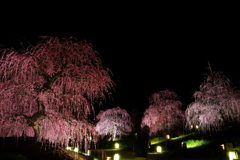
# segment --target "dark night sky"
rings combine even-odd
[[[112,94],[114,101],[110,101],[105,104],[105,107],[120,107],[128,109],[135,107],[143,110],[148,107],[148,100],[151,95],[158,91],[167,89],[175,92],[180,96],[180,100],[184,103],[184,107],[191,102],[195,100],[191,98],[194,91],[198,90],[199,86],[203,81],[203,73],[209,73],[208,66],[208,61],[210,62],[212,70],[215,71],[221,70],[237,87],[240,80],[239,45],[239,18],[234,9],[224,8],[224,5],[219,8],[215,6],[199,8],[192,7],[178,8],[177,4],[173,7],[155,6],[158,4],[120,5],[120,4],[105,8],[94,6],[86,9],[84,5],[62,5],[60,7],[45,5],[30,7],[19,7],[16,3],[15,7],[10,6],[12,14],[7,14],[7,9],[3,10],[0,37],[0,43],[8,47],[20,47],[19,40],[25,45],[29,42],[35,45],[40,36],[46,35],[63,37],[64,36],[73,36],[80,40],[86,40],[93,45],[94,50],[98,51],[104,66],[109,68],[113,74],[113,79],[116,84],[115,92]]]

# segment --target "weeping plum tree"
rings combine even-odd
[[[101,60],[97,55],[97,52],[93,50],[92,46],[84,41],[79,41],[74,38],[65,38],[61,40],[56,37],[42,37],[42,40],[35,46],[32,45],[25,49],[17,51],[13,49],[4,49],[1,51],[0,70],[0,137],[19,137],[23,136],[30,137],[35,137],[37,141],[57,145],[67,146],[70,140],[74,146],[84,142],[86,148],[90,137],[96,136],[95,127],[89,120],[89,116],[94,112],[93,104],[95,100],[101,101],[105,99],[109,90],[113,87],[113,83],[110,77],[110,71],[103,67]]]
[[[114,140],[117,136],[120,137],[123,135],[127,135],[131,132],[132,128],[132,124],[131,119],[127,111],[126,110],[119,107],[114,108],[103,111],[102,109],[99,113],[96,117],[96,118],[98,121],[96,125],[96,130],[99,136],[103,138],[105,136],[109,136]]]
[[[144,115],[142,119],[141,126],[142,127],[146,125],[150,127],[150,133],[151,135],[155,135],[162,131],[167,131],[167,132],[172,130],[176,127],[183,124],[184,116],[184,112],[180,107],[182,106],[182,102],[180,101],[178,96],[175,92],[167,90],[163,90],[165,91],[159,91],[156,93],[152,94],[149,100],[150,104],[149,108],[145,109]]]
[[[201,131],[206,132],[217,131],[221,130],[224,125],[230,122],[236,121],[240,122],[239,114],[240,110],[239,105],[239,92],[235,89],[230,81],[223,73],[219,71],[220,72],[212,72],[208,75],[206,75],[204,82],[200,85],[200,89],[193,94],[195,101],[189,104],[186,110],[186,126],[188,130],[193,126],[198,125]]]

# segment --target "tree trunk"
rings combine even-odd
[[[113,134],[113,140],[115,140],[116,136],[117,128],[115,125],[114,127],[113,131],[114,129]]]
[[[41,111],[37,112],[32,116],[31,121],[31,126],[33,127],[35,135],[34,138],[35,136],[35,141],[40,142],[41,142],[41,138],[39,136],[40,132],[39,127],[39,123],[38,125],[39,120],[44,116],[43,112],[44,114],[43,110],[39,110]]]

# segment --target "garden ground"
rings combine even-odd
[[[16,145],[16,143],[5,143],[3,147],[3,145],[1,145],[0,159],[3,160],[17,159],[20,160],[75,160],[77,159],[73,157],[77,154],[73,152],[72,151],[72,156],[71,156],[64,151],[60,149],[50,148],[43,148],[41,144],[31,144],[23,143]],[[193,149],[187,149],[184,151],[182,150],[178,152],[164,152],[160,154],[154,153],[153,152],[148,155],[149,159],[150,160],[163,160],[161,159],[168,160],[227,160],[228,158],[225,151],[219,152],[220,151],[205,149],[206,150],[199,149],[201,150]],[[117,151],[115,152],[120,154],[121,158],[120,160],[129,160],[134,159],[133,153],[135,153],[131,151],[127,151],[123,150],[124,151]],[[109,151],[105,151],[105,158],[108,157],[113,157],[114,152]],[[100,160],[102,156],[101,151],[97,158]],[[82,160],[85,158],[77,158]],[[87,159],[91,159],[90,157]]]
[[[26,141],[24,142],[19,142],[11,140],[5,140],[3,141],[5,142],[1,141],[0,152],[0,159],[3,160],[74,160],[74,158],[70,155],[72,154],[67,154],[68,151],[62,149],[58,147],[59,148],[51,147],[45,147],[43,146],[39,143],[30,143]]]
[[[159,137],[159,142],[151,146],[149,150],[148,159],[151,160],[211,160],[229,160],[226,149],[224,150],[222,149],[221,144],[225,144],[225,146],[229,148],[228,144],[232,145],[232,150],[238,153],[240,146],[240,139],[238,130],[230,133],[228,132],[208,136],[199,134],[192,134],[183,138],[173,138],[169,140],[162,140]],[[8,140],[10,139],[0,139],[0,160],[12,160],[16,159],[21,160],[77,160],[76,155],[78,155],[78,159],[83,160],[87,159],[90,160],[94,159],[102,160],[102,149],[106,149],[103,157],[112,157],[117,152],[120,156],[120,160],[129,160],[134,159],[133,145],[133,141],[128,139],[119,140],[120,146],[122,149],[117,150],[113,150],[115,141],[98,141],[97,147],[99,152],[92,150],[91,157],[87,157],[58,147],[57,148],[50,146],[47,147],[43,146],[39,143],[34,143],[28,140],[24,141],[14,139]],[[181,142],[188,142],[192,140],[209,140],[211,143],[204,145],[187,149],[181,145]],[[163,151],[162,153],[156,153],[156,148],[157,144],[161,146]]]

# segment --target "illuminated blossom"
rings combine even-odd
[[[230,122],[236,121],[240,121],[239,114],[240,109],[239,106],[239,93],[235,89],[228,78],[221,72],[214,72],[208,75],[207,75],[204,81],[200,86],[200,90],[195,92],[193,95],[195,99],[195,101],[189,104],[186,110],[186,126],[188,130],[193,126],[198,125],[201,131],[205,132],[210,131],[217,131],[221,130],[224,125]]]
[[[110,77],[110,71],[104,68],[96,52],[92,48],[91,44],[86,43],[86,41],[79,41],[74,38],[67,38],[60,40],[56,37],[42,37],[43,39],[35,46],[31,45],[26,49],[16,51],[13,49],[5,49],[1,51],[0,66],[0,137],[15,137],[25,136],[34,137],[39,141],[44,142],[46,141],[56,145],[68,145],[69,139],[77,145],[85,141],[87,146],[87,140],[91,137],[95,135],[95,128],[88,120],[89,115],[94,112],[93,104],[95,100],[102,101],[114,85]]]
[[[179,108],[182,106],[182,102],[179,101],[179,98],[176,93],[168,90],[163,90],[165,91],[160,91],[151,95],[150,100],[150,107],[145,110],[144,115],[142,119],[141,127],[145,126],[146,125],[150,127],[150,134],[155,135],[160,131],[170,131],[174,129],[174,127],[179,126],[177,125],[182,125],[184,118],[184,111]]]
[[[99,136],[103,138],[103,137],[108,135],[112,138],[115,139],[117,136],[120,137],[123,135],[127,135],[131,132],[132,128],[132,124],[131,119],[127,111],[126,110],[119,107],[114,108],[103,111],[100,111],[96,118],[97,118],[98,121],[96,125],[96,130]]]

